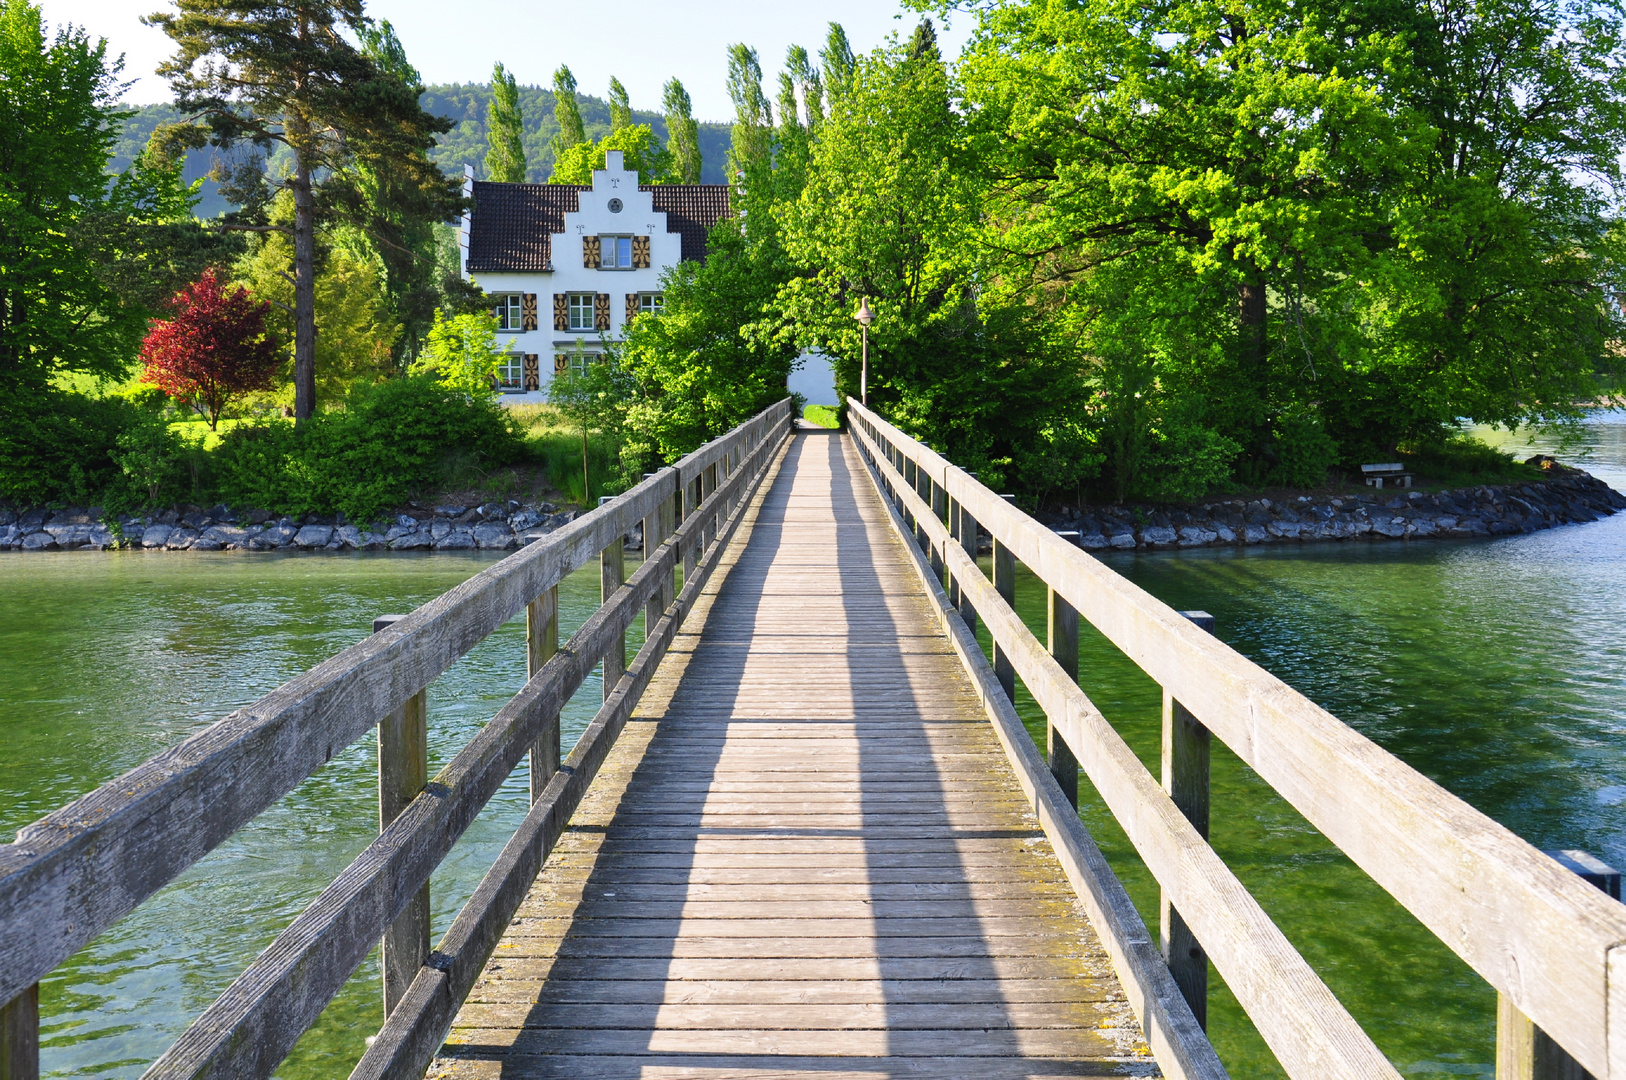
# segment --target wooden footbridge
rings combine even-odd
[[[1206,633],[1200,613],[1175,613],[854,402],[848,434],[797,431],[783,402],[572,524],[515,554],[222,721],[22,831],[0,863],[0,1080],[38,1076],[38,980],[373,727],[379,728],[381,833],[145,1073],[151,1077],[267,1077],[381,940],[386,1019],[352,1077],[621,1078],[1227,1076],[1205,1035],[1207,965],[1215,965],[1289,1076],[1306,1079],[1399,1076],[1207,844],[1209,740],[1219,738],[1500,992],[1498,1077],[1626,1076],[1626,909],[1379,748]],[[427,777],[425,688],[477,642],[524,611],[530,652],[524,686],[438,776]],[[1153,778],[1090,703],[1078,674],[1078,620],[1088,620],[1165,688],[1163,776]],[[427,882],[456,839],[528,754],[533,808],[445,935],[430,942]],[[1160,926],[1150,933],[1074,810],[1080,770],[1121,823],[1163,891]],[[596,558],[604,604],[560,645],[557,584]],[[580,740],[561,758],[558,710],[602,664],[605,702]],[[1018,561],[1049,591],[1044,643],[1012,611]],[[1011,705],[1019,678],[1048,717],[1047,747],[1036,747]],[[645,560],[626,576],[622,538],[642,525]],[[641,612],[648,633],[629,664],[624,634]],[[981,534],[993,539],[990,576],[974,560]]]

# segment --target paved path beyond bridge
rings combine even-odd
[[[961,1080],[1157,1074],[1123,993],[1032,811],[848,438],[798,432],[758,501],[462,1011],[430,1077],[601,1080],[756,1077],[936,1077]]]

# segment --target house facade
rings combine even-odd
[[[637,172],[624,169],[621,151],[608,151],[604,170],[594,172],[592,186],[464,181],[473,206],[461,224],[460,241],[463,274],[479,283],[493,303],[505,357],[499,375],[504,404],[545,401],[554,375],[592,362],[641,314],[662,309],[662,274],[683,260],[704,260],[709,229],[731,212],[727,185],[639,185]]]

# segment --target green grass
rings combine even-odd
[[[216,430],[211,431],[206,421],[199,418],[173,422],[168,425],[171,431],[177,433],[190,446],[197,446],[206,451],[211,451],[217,448],[226,432],[241,425],[251,425],[267,422],[247,419],[221,419]]]
[[[1509,451],[1492,446],[1470,435],[1454,435],[1442,444],[1403,449],[1399,456],[1403,464],[1416,475],[1417,484],[1431,488],[1453,488],[1487,484],[1517,483],[1540,479],[1544,475],[1540,469],[1526,464]]]
[[[568,424],[551,404],[512,406],[508,412],[519,425],[533,457],[543,468],[549,483],[570,501],[591,508],[601,496],[615,493],[608,489],[619,470],[618,450],[611,440],[589,435],[587,448],[588,478],[591,482],[591,491],[584,493],[581,431]]]
[[[803,418],[810,423],[829,429],[835,430],[840,428],[838,407],[823,405],[806,405],[803,411]]]

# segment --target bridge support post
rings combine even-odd
[[[1210,763],[1211,735],[1206,727],[1166,691],[1163,696],[1162,741],[1162,785],[1177,806],[1203,839],[1208,839],[1210,820]],[[1205,952],[1164,891],[1160,898],[1160,922],[1162,953],[1174,979],[1198,1023],[1206,1032],[1208,964]],[[1214,617],[1203,611],[1186,611],[1181,614],[1208,633],[1214,633]]]
[[[0,1080],[39,1080],[39,987],[36,983],[0,1008]]]
[[[1079,616],[1077,610],[1051,588],[1048,592],[1048,648],[1051,656],[1074,683],[1078,683],[1078,650]],[[1051,773],[1074,809],[1078,809],[1078,761],[1047,716],[1047,757]]]
[[[558,650],[558,588],[556,584],[527,606],[527,679],[534,677]],[[533,803],[540,799],[545,788],[558,769],[561,757],[559,717],[555,713],[548,727],[533,745],[530,754],[530,796]]]
[[[1593,1076],[1527,1017],[1504,995],[1498,994],[1495,1080],[1594,1080]],[[1616,899],[1621,899],[1621,874],[1586,852],[1569,850],[1545,851],[1545,853]]]
[[[1016,561],[1013,552],[1002,543],[996,535],[993,541],[993,584],[996,590],[1013,610],[1015,606],[1015,571]],[[1009,657],[996,641],[993,646],[993,657],[992,664],[996,677],[1008,698],[1014,702],[1014,667]],[[1014,502],[1014,495],[1001,495],[1008,502]]]
[[[617,536],[601,553],[601,602],[608,603],[613,594],[622,586],[625,580],[624,565],[624,537]],[[626,669],[626,639],[624,633],[611,642],[602,659],[602,700],[609,700]]]
[[[379,792],[379,823],[382,832],[427,785],[427,690],[419,691],[380,722],[378,732]],[[427,962],[430,950],[430,886],[426,883],[386,932],[381,943],[383,1010],[386,1019],[405,995],[419,969]],[[374,633],[384,630],[405,616],[393,615],[374,619]]]

